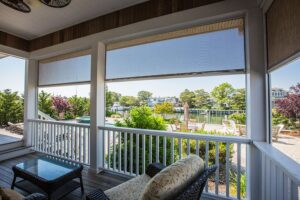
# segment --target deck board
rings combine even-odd
[[[85,194],[87,194],[95,189],[100,188],[104,190],[114,187],[128,180],[128,178],[112,174],[105,172],[103,172],[99,174],[95,174],[90,172],[87,167],[85,167],[82,174],[83,174],[83,180],[85,192]],[[6,188],[10,187],[13,177],[12,166],[13,166],[23,161],[32,159],[44,155],[40,153],[32,153],[34,154],[30,154],[23,156],[0,162],[0,187],[2,187]],[[62,199],[65,200],[77,200],[82,199],[81,193],[80,189],[77,189]],[[26,193],[17,189],[16,190],[20,192],[24,195],[26,195]]]
[[[9,143],[21,141],[21,139],[16,137],[2,134],[1,133],[0,131],[0,145],[4,144],[8,144]]]

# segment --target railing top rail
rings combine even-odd
[[[165,136],[178,138],[191,139],[203,140],[212,141],[223,142],[234,143],[251,144],[252,140],[248,138],[235,136],[219,136],[203,134],[188,133],[180,132],[156,131],[158,130],[135,129],[133,128],[116,127],[100,126],[97,128],[101,130],[115,131],[131,133],[137,134],[141,134],[159,136]]]
[[[56,124],[61,125],[74,126],[88,128],[90,128],[90,125],[88,124],[75,123],[69,122],[53,121],[46,120],[34,119],[29,119],[28,122],[37,122],[41,123]]]
[[[38,111],[38,115],[48,120],[57,121],[55,119],[43,112],[39,110]]]
[[[300,165],[277,149],[273,146],[272,145],[265,142],[254,142],[254,145],[262,152],[279,167],[289,176],[289,178],[293,180],[296,184],[300,186]]]
[[[224,110],[210,109],[201,109],[193,108],[189,108],[189,110],[193,110],[204,111],[213,111],[228,112],[246,112],[246,110]]]

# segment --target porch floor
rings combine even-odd
[[[18,134],[11,133],[3,128],[0,128],[0,145],[4,144],[8,144],[9,143],[21,141],[23,137],[22,135],[18,135]]]
[[[123,177],[116,175],[111,174],[104,172],[101,173],[96,175],[89,172],[87,168],[85,167],[83,171],[83,178],[85,193],[86,194],[97,188],[102,188],[100,189],[106,190],[113,187],[118,185],[128,180],[128,178]],[[16,164],[26,160],[32,159],[42,155],[44,154],[38,153],[33,153],[27,155],[7,160],[0,162],[0,187],[9,188],[10,188],[11,183],[13,178],[12,166],[16,165]],[[80,189],[77,189],[62,199],[67,200],[78,200],[82,199],[81,193]],[[16,190],[24,195],[28,195],[26,193],[16,188]]]

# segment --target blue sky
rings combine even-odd
[[[25,72],[25,60],[23,59],[12,57],[7,57],[0,59],[0,90],[8,89],[8,88],[18,92],[23,93],[24,92]]]
[[[283,88],[288,90],[291,86],[295,85],[298,83],[300,83],[300,58],[297,58],[299,59],[293,61],[285,66],[282,67],[277,69],[272,72],[271,73],[271,81],[272,87],[276,87]]]

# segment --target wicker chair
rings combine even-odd
[[[192,184],[187,187],[182,191],[180,193],[176,199],[177,200],[187,200],[185,199],[194,200],[199,200],[208,179],[216,170],[218,166],[209,166],[211,167],[207,167],[201,172],[203,173],[199,174]],[[109,200],[109,199],[105,194],[103,190],[99,189],[97,189],[86,196],[86,200]],[[151,164],[147,167],[146,174],[152,178],[153,177],[163,169],[165,168],[165,166],[159,163],[155,163]]]

